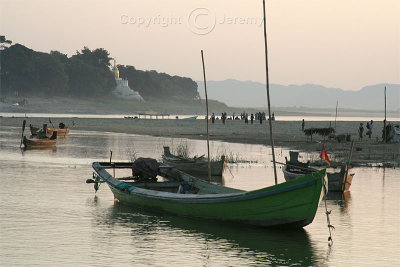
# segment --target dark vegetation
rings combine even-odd
[[[11,41],[6,39],[5,36],[0,36],[1,50],[1,93],[5,95],[36,96],[92,97],[109,95],[116,86],[114,76],[110,68],[111,58],[107,50],[100,48],[93,50],[85,47],[74,55],[70,57],[58,51],[52,51],[48,53],[38,52],[19,44],[11,45]],[[132,66],[120,66],[121,77],[129,80],[130,87],[140,93],[145,100],[165,98],[190,99],[199,99],[197,85],[192,79],[170,75],[153,71],[141,71]]]
[[[131,66],[117,65],[120,72],[120,77],[129,81],[129,85],[133,90],[137,91],[146,99],[159,98],[190,99],[200,99],[197,89],[197,83],[190,78],[175,76],[171,76],[165,73],[159,73],[153,70],[151,71],[144,71],[135,69],[135,67]]]

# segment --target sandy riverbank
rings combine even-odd
[[[81,130],[138,134],[168,137],[172,137],[200,139],[206,139],[206,122],[202,120],[157,120],[135,119],[93,119],[69,118],[61,119],[52,119],[54,126],[62,121],[66,124],[72,126],[74,120],[74,125],[71,130]],[[388,166],[400,166],[400,144],[384,144],[379,141],[382,134],[383,122],[374,122],[374,132],[371,139],[364,137],[363,141],[358,141],[358,126],[360,122],[337,121],[337,134],[350,134],[352,139],[356,140],[353,155],[353,165],[365,165],[384,164]],[[314,135],[312,142],[301,130],[301,121],[273,121],[274,145],[305,152],[320,152],[323,142],[333,162],[342,162],[347,160],[351,146],[351,142],[338,142],[334,140],[324,140],[322,136]],[[210,124],[210,139],[241,143],[258,144],[269,144],[269,124],[261,124],[257,123],[245,125],[243,121],[228,121],[224,126],[220,120],[214,124]],[[14,126],[19,128],[22,124],[23,118],[0,118],[0,126]],[[27,125],[32,124],[38,126],[48,122],[48,118],[27,118]],[[329,127],[329,122],[315,121],[317,122],[306,122],[306,128],[313,127]]]

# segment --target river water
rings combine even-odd
[[[123,134],[72,130],[68,139],[58,141],[56,150],[33,150],[23,151],[19,150],[20,128],[1,126],[0,131],[0,266],[7,266],[400,266],[400,196],[400,169],[358,168],[351,169],[355,174],[350,193],[343,195],[328,195],[326,202],[332,224],[335,228],[332,247],[328,246],[329,231],[327,227],[324,202],[320,204],[314,222],[300,231],[280,231],[241,226],[234,226],[216,222],[196,220],[145,212],[114,203],[112,194],[106,185],[102,185],[96,195],[91,184],[84,181],[92,175],[91,162],[96,161],[108,161],[112,149],[114,160],[129,160],[135,155],[160,159],[163,145],[175,146],[186,143],[194,155],[206,154],[206,142],[202,141]],[[268,186],[274,183],[270,148],[260,145],[235,144],[213,141],[211,145],[212,154],[228,153],[239,159],[253,162],[249,163],[229,164],[222,181],[226,186],[249,190]],[[277,160],[282,162],[288,154],[286,149],[276,148]],[[279,183],[284,181],[280,167],[278,171]]]

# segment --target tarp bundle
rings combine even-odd
[[[143,179],[155,179],[159,172],[159,164],[155,159],[149,158],[139,158],[133,162],[132,167],[132,175],[135,177],[139,177]]]

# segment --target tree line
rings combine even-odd
[[[19,44],[11,45],[11,41],[0,35],[1,51],[1,69],[0,73],[2,93],[7,94],[14,94],[30,96],[55,96],[86,97],[110,95],[116,85],[110,62],[112,58],[106,49],[100,48],[92,50],[86,47],[70,57],[58,51],[52,51],[48,53],[38,52]],[[160,73],[153,71],[141,71],[132,66],[119,66],[121,77],[128,80],[130,87],[141,94],[144,99],[170,98],[199,99],[197,85],[192,79]]]
[[[159,98],[191,99],[200,99],[196,82],[189,78],[177,76],[172,76],[165,73],[159,73],[153,70],[147,71],[138,70],[132,66],[117,65],[120,72],[120,77],[128,80],[130,88],[140,93],[142,97],[146,99]]]

